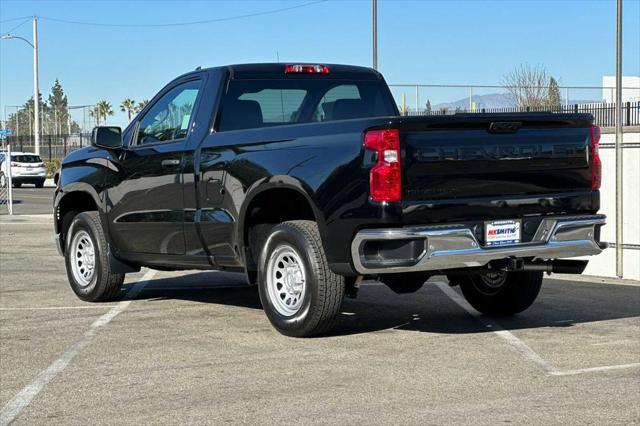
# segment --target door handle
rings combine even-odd
[[[164,159],[166,160],[162,160],[161,165],[164,167],[175,167],[180,165],[180,160],[178,159]]]

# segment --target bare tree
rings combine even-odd
[[[502,83],[510,94],[514,103],[519,107],[524,108],[528,107],[535,108],[543,108],[548,106],[548,89],[549,77],[545,69],[542,65],[534,66],[527,64],[522,64],[502,78]]]

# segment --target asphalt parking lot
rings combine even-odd
[[[36,187],[24,184],[21,188],[12,188],[13,194],[13,211],[15,215],[48,214],[52,214],[53,210],[53,199],[55,187],[34,188]],[[2,213],[6,212],[6,207],[2,205]]]
[[[356,300],[346,299],[338,326],[330,336],[311,339],[291,339],[275,333],[262,312],[256,289],[246,286],[239,275],[214,272],[142,272],[129,275],[120,302],[93,304],[78,301],[68,286],[63,263],[53,247],[51,215],[0,216],[0,423],[111,424],[255,423],[300,424],[499,424],[503,423],[566,424],[640,424],[640,282],[613,283],[547,279],[538,302],[525,313],[508,320],[494,320],[476,315],[442,276],[433,278],[417,294],[398,296],[377,282],[364,283]]]

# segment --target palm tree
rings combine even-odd
[[[128,121],[132,121],[131,120],[132,115],[136,112],[136,103],[133,99],[127,98],[122,101],[120,105],[120,107],[122,112],[126,112],[128,117]]]
[[[105,123],[106,123],[107,116],[111,116],[114,114],[112,108],[111,104],[107,101],[106,100],[102,100],[97,103],[96,107],[98,115],[98,117],[102,117],[103,118]]]
[[[96,126],[99,126],[100,124],[100,114],[98,106],[95,106],[89,110],[89,114],[90,116],[95,118],[96,120]]]
[[[138,102],[138,103],[135,108],[135,112],[139,112],[140,111],[148,104],[149,100],[148,99]]]

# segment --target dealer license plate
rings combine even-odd
[[[497,221],[485,222],[485,246],[493,246],[515,244],[520,243],[521,237],[521,220],[503,220]]]

